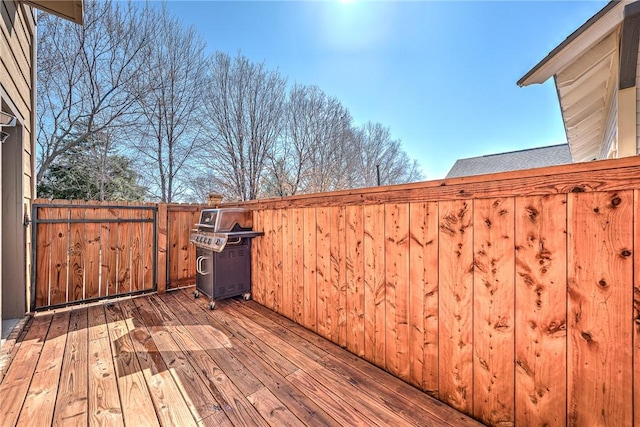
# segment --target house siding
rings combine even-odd
[[[22,225],[25,214],[30,214],[31,206],[35,185],[32,171],[35,152],[35,143],[33,134],[35,119],[34,90],[35,74],[33,61],[35,45],[35,22],[32,8],[20,2],[3,0],[0,6],[0,104],[2,110],[15,116],[18,120],[16,127],[3,129],[11,135],[6,143],[2,145],[2,178],[0,182],[0,193],[2,197],[2,223],[0,267],[2,272],[0,286],[1,319],[21,317],[28,311],[30,274],[31,234],[29,227],[25,230]]]
[[[617,91],[616,89],[618,84],[616,79],[615,85],[610,90],[608,95],[609,99],[606,105],[608,106],[605,119],[601,149],[598,155],[598,159],[607,159],[612,148],[616,150],[615,157],[617,157],[617,145],[618,123],[618,102]]]

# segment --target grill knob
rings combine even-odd
[[[211,238],[208,238],[207,243],[210,244],[211,244],[212,240]]]

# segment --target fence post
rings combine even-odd
[[[157,290],[158,294],[164,294],[166,291],[167,267],[168,269],[167,260],[167,204],[159,203],[158,205],[157,230],[157,255],[156,259],[157,279]]]

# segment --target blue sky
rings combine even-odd
[[[262,62],[287,77],[289,83],[315,84],[328,94],[336,97],[350,110],[356,125],[372,120],[390,127],[393,137],[401,139],[408,154],[419,161],[427,180],[444,178],[456,159],[567,142],[552,80],[542,85],[519,88],[515,82],[572,32],[605,5],[607,1],[433,1],[415,2],[355,0],[351,2],[329,1],[168,1],[168,7],[187,25],[193,25],[203,36],[211,53],[217,50],[234,55],[239,51],[255,62]]]

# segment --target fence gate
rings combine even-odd
[[[156,290],[156,249],[157,245],[156,228],[157,208],[153,205],[132,204],[112,205],[97,203],[37,203],[33,205],[32,304],[37,309],[47,308],[117,296],[131,295]]]
[[[174,289],[186,286],[193,285],[196,279],[195,261],[196,257],[195,252],[195,247],[189,243],[190,232],[199,219],[200,212],[204,206],[200,205],[167,205],[167,229],[168,239],[167,262],[167,290]]]

